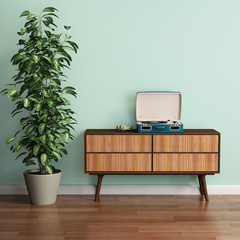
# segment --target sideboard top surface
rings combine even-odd
[[[184,129],[183,133],[138,133],[136,129],[127,131],[119,131],[115,129],[88,129],[85,131],[85,135],[219,135],[221,134],[217,131],[213,129]]]

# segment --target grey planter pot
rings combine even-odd
[[[61,171],[59,169],[57,173],[56,173],[49,175],[42,175],[36,174],[40,171],[38,169],[34,170],[28,170],[24,172],[24,176],[31,204],[38,205],[47,205],[54,204],[56,201],[61,175]]]

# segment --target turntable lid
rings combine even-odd
[[[155,91],[149,92],[151,91],[139,92],[137,93],[136,102],[136,120],[139,121],[145,122],[150,121],[168,121],[166,120],[175,121],[179,121],[181,117],[181,93],[179,92],[167,91]]]

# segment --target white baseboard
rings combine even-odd
[[[119,195],[123,194],[130,195],[159,195],[194,194],[199,194],[199,187],[195,185],[102,185],[101,194],[112,194]],[[70,195],[72,194],[77,195],[90,195],[95,194],[95,190],[96,186],[94,185],[60,185],[59,190],[59,194]],[[208,185],[208,194],[219,194],[240,195],[240,185]],[[25,185],[0,185],[0,195],[7,194],[27,194],[27,191]]]

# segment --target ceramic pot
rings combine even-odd
[[[61,175],[61,171],[56,169],[56,173],[52,174],[41,175],[40,176],[38,168],[33,170],[28,170],[24,172],[24,176],[26,185],[28,192],[31,204],[38,205],[47,205],[54,204],[56,201]]]

